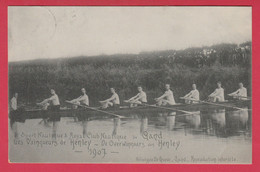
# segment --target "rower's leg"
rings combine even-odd
[[[167,102],[162,102],[162,106],[166,106],[167,104]]]
[[[157,103],[158,106],[161,106],[163,102],[161,101],[163,100],[158,100]]]
[[[108,108],[108,102],[103,102],[101,103],[102,109],[104,109]]]
[[[48,103],[46,103],[42,105],[42,109],[45,110],[47,110],[50,104]]]
[[[216,99],[217,102],[224,102],[224,99],[220,97],[217,96]]]
[[[113,103],[109,102],[107,102],[107,107],[112,107],[113,105]]]
[[[214,97],[209,97],[209,102],[215,102],[216,100],[216,98]]]
[[[76,104],[71,106],[73,107],[71,108],[76,109],[79,107],[77,106],[81,104],[80,103],[79,101],[76,101],[72,103]]]
[[[129,101],[130,104],[129,105],[130,108],[134,107],[134,105],[135,105],[133,101]]]
[[[136,107],[141,104],[141,101],[135,101],[134,107]]]
[[[162,102],[162,106],[165,106],[169,104],[168,101],[163,99]]]
[[[185,102],[187,104],[191,104],[191,101],[186,99]]]

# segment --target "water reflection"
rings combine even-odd
[[[243,110],[227,111],[224,109],[219,109],[217,110],[211,111],[209,116],[209,112],[204,113],[203,116],[203,123],[202,127],[205,127],[206,133],[207,134],[212,136],[223,137],[239,136],[241,133],[250,132],[251,125],[249,122],[249,111],[247,110]]]
[[[56,139],[57,132],[62,132],[64,126],[69,126],[73,123],[81,128],[81,132],[85,137],[88,132],[93,130],[93,125],[89,126],[89,122],[92,121],[91,123],[96,123],[107,121],[108,123],[107,125],[111,127],[112,135],[116,135],[122,130],[127,129],[129,123],[135,128],[139,130],[140,136],[144,132],[153,129],[159,130],[169,134],[173,132],[187,136],[187,134],[196,135],[205,135],[219,137],[227,137],[243,135],[246,136],[247,139],[251,137],[251,112],[246,110],[227,111],[224,109],[216,109],[218,110],[206,111],[197,111],[190,114],[184,114],[173,112],[154,113],[130,114],[123,121],[119,118],[112,118],[108,116],[104,115],[97,116],[81,115],[75,115],[71,117],[66,117],[66,119],[70,119],[70,121],[66,121],[66,124],[62,124],[62,127],[59,127],[59,123],[61,123],[61,117],[57,116],[53,116],[48,118],[44,118],[37,121],[36,126],[37,128],[37,124],[40,131],[40,127],[51,128],[52,135],[54,140]],[[35,119],[26,119],[26,117],[18,116],[10,118],[10,130],[13,134],[16,139],[19,135],[19,130],[24,130],[18,127],[18,123],[24,123],[23,127],[32,127],[26,122]],[[102,131],[102,126],[97,130]],[[128,130],[129,134],[131,134],[131,130]]]
[[[209,135],[220,137],[226,137],[226,127],[225,129],[226,123],[226,113],[225,109],[220,109],[216,110],[213,110],[209,116],[207,117],[206,118],[206,133]]]
[[[219,110],[214,110],[212,114],[211,113],[211,117],[213,124],[213,125],[217,125],[218,126],[214,128],[221,128],[225,127],[226,123],[226,114],[225,109],[217,109]]]
[[[88,119],[86,119],[82,121],[83,132],[83,136],[86,137],[87,135],[87,129],[88,123]]]
[[[166,124],[167,128],[169,131],[174,130],[175,126],[175,121],[176,115],[175,117],[176,113],[171,112],[169,115],[169,116],[166,117]]]
[[[148,124],[148,117],[146,116],[141,116],[141,123],[140,130],[140,134],[143,134],[146,130],[147,132]]]
[[[14,137],[17,138],[19,138],[18,127],[18,122],[12,122],[14,121],[10,122],[10,127],[13,133],[14,133]]]
[[[186,115],[185,117],[186,121],[190,126],[192,128],[198,129],[200,127],[201,121],[200,111],[194,111],[196,112],[192,112],[194,113],[190,115]]]
[[[117,135],[118,131],[119,129],[120,131],[120,122],[121,122],[120,118],[114,118],[113,121],[113,125],[114,123],[113,127],[114,126],[112,134],[113,136]]]
[[[143,113],[127,114],[125,118],[117,118],[104,114],[93,115],[87,114],[72,114],[71,116],[61,117],[57,115],[50,117],[40,118],[32,116],[13,116],[9,118],[10,120],[9,136],[10,156],[12,160],[20,161],[24,162],[23,155],[28,152],[33,156],[29,156],[28,162],[40,161],[47,162],[53,162],[57,161],[68,162],[111,162],[111,159],[116,162],[125,162],[129,161],[134,162],[137,154],[150,156],[153,157],[157,155],[178,155],[179,157],[197,154],[209,157],[215,156],[220,153],[222,154],[223,148],[232,155],[236,153],[238,158],[242,153],[244,158],[250,160],[251,152],[251,111],[243,110],[227,110],[218,108],[218,110],[198,111],[186,114],[179,112],[150,112]],[[112,141],[107,140],[107,144],[121,142],[126,143],[130,142],[141,143],[150,143],[159,144],[154,140],[144,140],[142,136],[145,133],[157,134],[161,133],[163,139],[161,141],[171,142],[180,141],[180,150],[162,148],[150,147],[133,149],[127,148],[106,146],[106,150],[109,155],[105,158],[95,159],[90,158],[87,148],[79,145],[84,135],[87,142],[91,141],[92,146],[96,144],[95,148],[99,151],[104,148],[97,138],[98,133],[106,136],[127,137],[125,140],[112,139]],[[52,143],[60,143],[61,139],[68,142],[62,146],[45,145],[42,147],[36,145],[34,141],[40,141]],[[43,159],[34,159],[29,157],[43,157]],[[42,133],[44,137],[33,136]],[[23,140],[23,146],[16,146],[22,142]],[[68,137],[60,137],[66,133]],[[27,136],[31,142],[28,144]],[[127,160],[122,157],[127,155]],[[123,154],[116,154],[120,152]]]
[[[51,122],[53,123],[52,128],[52,136],[53,140],[57,140],[56,139],[57,134],[56,136],[58,126],[58,122],[56,121]]]
[[[249,115],[248,110],[239,110],[235,111],[231,111],[229,114],[230,119],[238,121],[238,123],[237,124],[241,126],[239,127],[243,127],[245,128],[247,127],[247,123],[249,118]],[[230,120],[231,124],[233,124],[235,123],[232,123]]]
[[[245,110],[239,110],[230,112],[229,113],[227,116],[227,126],[229,135],[239,135],[243,134],[244,135],[251,136],[251,118],[250,120],[251,114],[249,117],[249,111]]]

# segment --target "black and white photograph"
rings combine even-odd
[[[252,164],[252,32],[252,7],[223,6],[86,6],[8,6],[8,145],[8,158],[10,163],[113,163],[150,164]]]

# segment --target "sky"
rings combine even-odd
[[[43,58],[49,59],[54,58],[84,56],[100,55],[101,54],[138,53],[144,51],[151,51],[173,49],[177,50],[191,47],[208,46],[220,43],[234,43],[239,44],[252,39],[252,30],[251,7],[51,7],[47,6],[29,7],[24,6],[16,7],[8,7],[8,61],[14,61],[27,60]]]

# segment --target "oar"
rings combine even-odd
[[[250,97],[238,95],[229,95],[227,96],[236,97],[247,98],[249,100],[252,98]]]
[[[162,109],[170,110],[182,112],[188,114],[195,114],[192,112],[186,111],[173,108],[163,107],[161,106],[151,105],[143,103],[139,105],[144,105],[145,106],[157,108]]]
[[[141,103],[130,102],[126,101],[123,102],[130,103],[131,103],[145,106],[157,108],[169,110],[177,111],[189,114],[194,114],[194,113],[187,111],[177,109],[173,108],[161,107],[162,106],[151,105],[143,103],[139,104]]]
[[[104,111],[94,108],[89,107],[84,105],[79,105],[66,100],[65,102],[67,102],[67,103],[79,106],[89,109],[91,109],[91,110],[100,112],[108,114],[114,116],[121,118],[126,118],[123,116],[121,116],[110,112]]]
[[[232,108],[240,110],[246,110],[248,109],[238,108],[240,107],[231,106],[220,104],[210,102],[198,100],[190,98],[179,97],[181,98],[179,99],[187,99],[188,100],[200,102],[213,105],[218,106],[227,107],[228,108]]]

